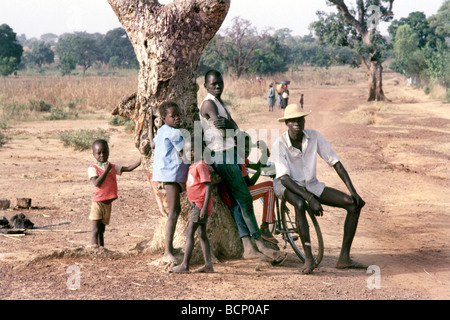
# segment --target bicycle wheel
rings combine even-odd
[[[278,216],[279,216],[278,212],[280,212],[278,197],[275,202],[275,208],[274,221],[269,226],[269,230],[273,235],[277,234],[277,228],[279,229],[281,226],[281,222],[278,221]]]
[[[284,200],[282,200],[280,205],[282,224],[286,232],[286,236],[294,251],[302,262],[306,261],[303,248],[300,238],[299,231],[296,224],[294,207],[289,203]],[[310,239],[312,252],[317,266],[319,265],[322,260],[324,251],[323,237],[319,225],[315,216],[308,207],[307,209],[308,213],[306,216],[308,221],[309,227]]]

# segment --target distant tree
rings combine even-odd
[[[424,13],[422,12],[411,12],[406,18],[402,18],[399,20],[393,20],[388,29],[390,35],[394,44],[395,39],[398,28],[403,25],[407,25],[411,28],[413,33],[417,34],[419,48],[424,48],[427,44],[432,47],[436,47],[436,41],[445,39],[435,33],[436,25],[430,25]]]
[[[404,24],[397,28],[393,50],[393,55],[395,59],[395,71],[397,71],[408,77],[411,76],[420,76],[421,72],[427,68],[423,54],[420,48],[420,38],[408,24]]]
[[[265,74],[279,72],[284,72],[288,70],[289,48],[288,46],[281,43],[279,38],[275,36],[267,36],[261,43],[259,47],[255,49],[255,59],[250,61],[249,70],[250,72],[260,74]]]
[[[16,33],[6,24],[2,24],[0,27],[0,76],[8,76],[16,71],[20,63],[23,52],[23,47],[18,42],[16,37]]]
[[[253,60],[257,59],[257,53],[255,51],[266,36],[265,32],[262,35],[258,34],[257,30],[252,26],[250,21],[238,17],[234,17],[232,26],[226,29],[225,30],[223,38],[219,38],[216,45],[216,54],[224,61],[227,66],[228,70],[234,74],[238,79],[249,69]]]
[[[436,48],[431,48],[430,46],[426,46],[423,50],[425,61],[428,68],[428,75],[432,78],[436,79],[442,83],[446,88],[450,87],[450,51],[447,44],[443,41],[438,40],[436,44]]]
[[[450,39],[450,25],[449,21],[450,13],[450,0],[445,0],[435,15],[430,16],[428,20],[430,25],[438,39],[435,46],[428,45],[423,49],[425,58],[428,68],[428,73],[431,78],[437,79],[448,88],[450,85],[450,53],[449,44],[446,40]]]
[[[377,30],[376,23],[380,21],[388,21],[392,19],[393,14],[392,9],[394,0],[356,0],[356,9],[349,9],[344,0],[328,0],[330,4],[336,6],[338,12],[327,14],[323,12],[317,12],[319,20],[310,25],[321,42],[335,46],[349,47],[356,52],[359,57],[359,63],[365,67],[369,80],[369,88],[368,101],[377,101],[386,99],[382,86],[382,76],[383,64],[388,46],[386,41]],[[383,2],[389,4],[386,6],[382,5]]]
[[[50,44],[43,41],[38,41],[40,42],[37,42],[32,45],[32,49],[28,56],[29,61],[34,64],[40,69],[41,68],[43,64],[49,64],[54,62],[54,58],[55,54],[53,50],[51,48]]]
[[[228,71],[227,66],[221,58],[217,53],[218,49],[217,48],[217,43],[223,40],[224,37],[217,33],[211,40],[205,48],[202,53],[199,63],[197,71],[197,75],[204,75],[208,70],[213,69],[218,70],[223,73],[225,73]]]
[[[430,27],[433,28],[435,35],[439,36],[441,39],[450,38],[450,0],[445,0],[441,6],[436,14],[432,16],[428,19]]]
[[[40,36],[40,41],[42,41],[52,46],[56,44],[58,39],[58,35],[57,35],[53,33],[45,33]]]
[[[101,38],[101,34],[89,34],[85,32],[79,32],[72,34],[68,34],[61,36],[56,46],[55,50],[59,57],[65,61],[67,66],[68,62],[72,63],[75,61],[76,65],[80,65],[83,71],[83,75],[85,75],[87,69],[91,67],[95,61],[99,60],[100,56],[99,41]]]
[[[63,76],[68,75],[70,75],[72,71],[76,69],[77,61],[77,60],[72,53],[68,51],[64,51],[59,54],[59,65],[60,71]]]
[[[138,68],[136,56],[132,45],[125,30],[119,27],[112,30],[108,31],[101,41],[101,57],[102,61],[109,64],[112,57],[117,57],[112,60],[116,67]]]

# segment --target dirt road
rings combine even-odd
[[[152,238],[157,209],[150,187],[141,168],[118,178],[120,197],[114,204],[111,222],[105,234],[106,251],[99,253],[88,251],[90,223],[87,218],[93,189],[87,178],[87,168],[93,159],[90,151],[79,152],[63,147],[55,134],[62,130],[99,127],[107,129],[111,135],[111,161],[126,165],[134,162],[139,156],[133,145],[133,136],[116,127],[109,127],[106,119],[29,122],[13,125],[6,132],[14,138],[0,149],[0,198],[10,199],[13,207],[16,198],[25,197],[32,198],[32,210],[0,210],[0,215],[9,218],[21,211],[39,227],[51,227],[31,230],[24,236],[0,236],[0,299],[161,299],[178,300],[191,299],[234,300],[383,299],[450,299],[450,273],[449,230],[450,202],[449,191],[450,118],[449,107],[395,81],[395,75],[386,75],[385,92],[392,102],[378,105],[373,115],[374,123],[370,125],[351,122],[350,111],[365,103],[366,85],[330,86],[304,88],[291,84],[291,102],[304,93],[306,108],[314,111],[307,119],[306,127],[318,129],[331,144],[349,173],[357,190],[366,202],[352,250],[353,258],[377,267],[378,273],[368,273],[364,270],[338,270],[334,268],[339,253],[345,212],[327,207],[320,220],[325,242],[325,258],[313,275],[300,274],[300,264],[290,247],[281,248],[289,253],[289,258],[282,266],[274,267],[263,261],[234,260],[217,263],[213,274],[171,274],[151,265],[158,255],[133,254],[136,244]],[[269,113],[263,105],[261,113],[251,114],[241,126],[245,129],[265,127],[285,131],[284,125],[275,120],[283,114],[279,110]],[[334,171],[319,160],[319,179],[328,185],[345,191],[345,187]],[[76,276],[80,275],[77,290],[69,290]],[[136,193],[144,186],[146,193]]]

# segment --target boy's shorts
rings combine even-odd
[[[92,220],[101,220],[103,224],[108,225],[110,220],[111,213],[112,207],[112,203],[108,204],[106,204],[102,202],[92,202],[92,204],[89,219]]]
[[[191,203],[192,207],[190,214],[190,221],[200,224],[206,224],[208,220],[208,214],[202,219],[200,219],[200,215],[201,209],[199,209],[195,203]]]
[[[158,182],[158,189],[165,189],[165,186],[168,185],[178,185],[180,192],[181,193],[185,191],[186,191],[186,183],[180,182]]]

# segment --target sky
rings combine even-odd
[[[21,0],[17,1],[5,0],[0,0],[0,24],[7,23],[17,35],[25,34],[27,39],[34,38],[39,38],[42,34],[49,33],[60,35],[67,32],[84,31],[90,33],[98,32],[104,34],[108,31],[121,26],[115,14],[106,0]],[[309,26],[316,18],[316,12],[320,10],[328,12],[336,11],[334,7],[327,6],[325,0],[231,0],[231,7],[219,33],[230,26],[234,17],[239,17],[250,21],[252,25],[260,31],[270,27],[274,30],[285,28],[292,30],[292,35],[304,36],[310,33]],[[395,0],[393,9],[396,19],[408,16],[409,12],[422,11],[428,17],[436,13],[445,0]],[[379,27],[382,34],[387,34],[388,23],[381,23]],[[172,2],[171,0],[160,0],[160,3],[165,4]],[[356,1],[346,0],[347,5],[352,5]]]

